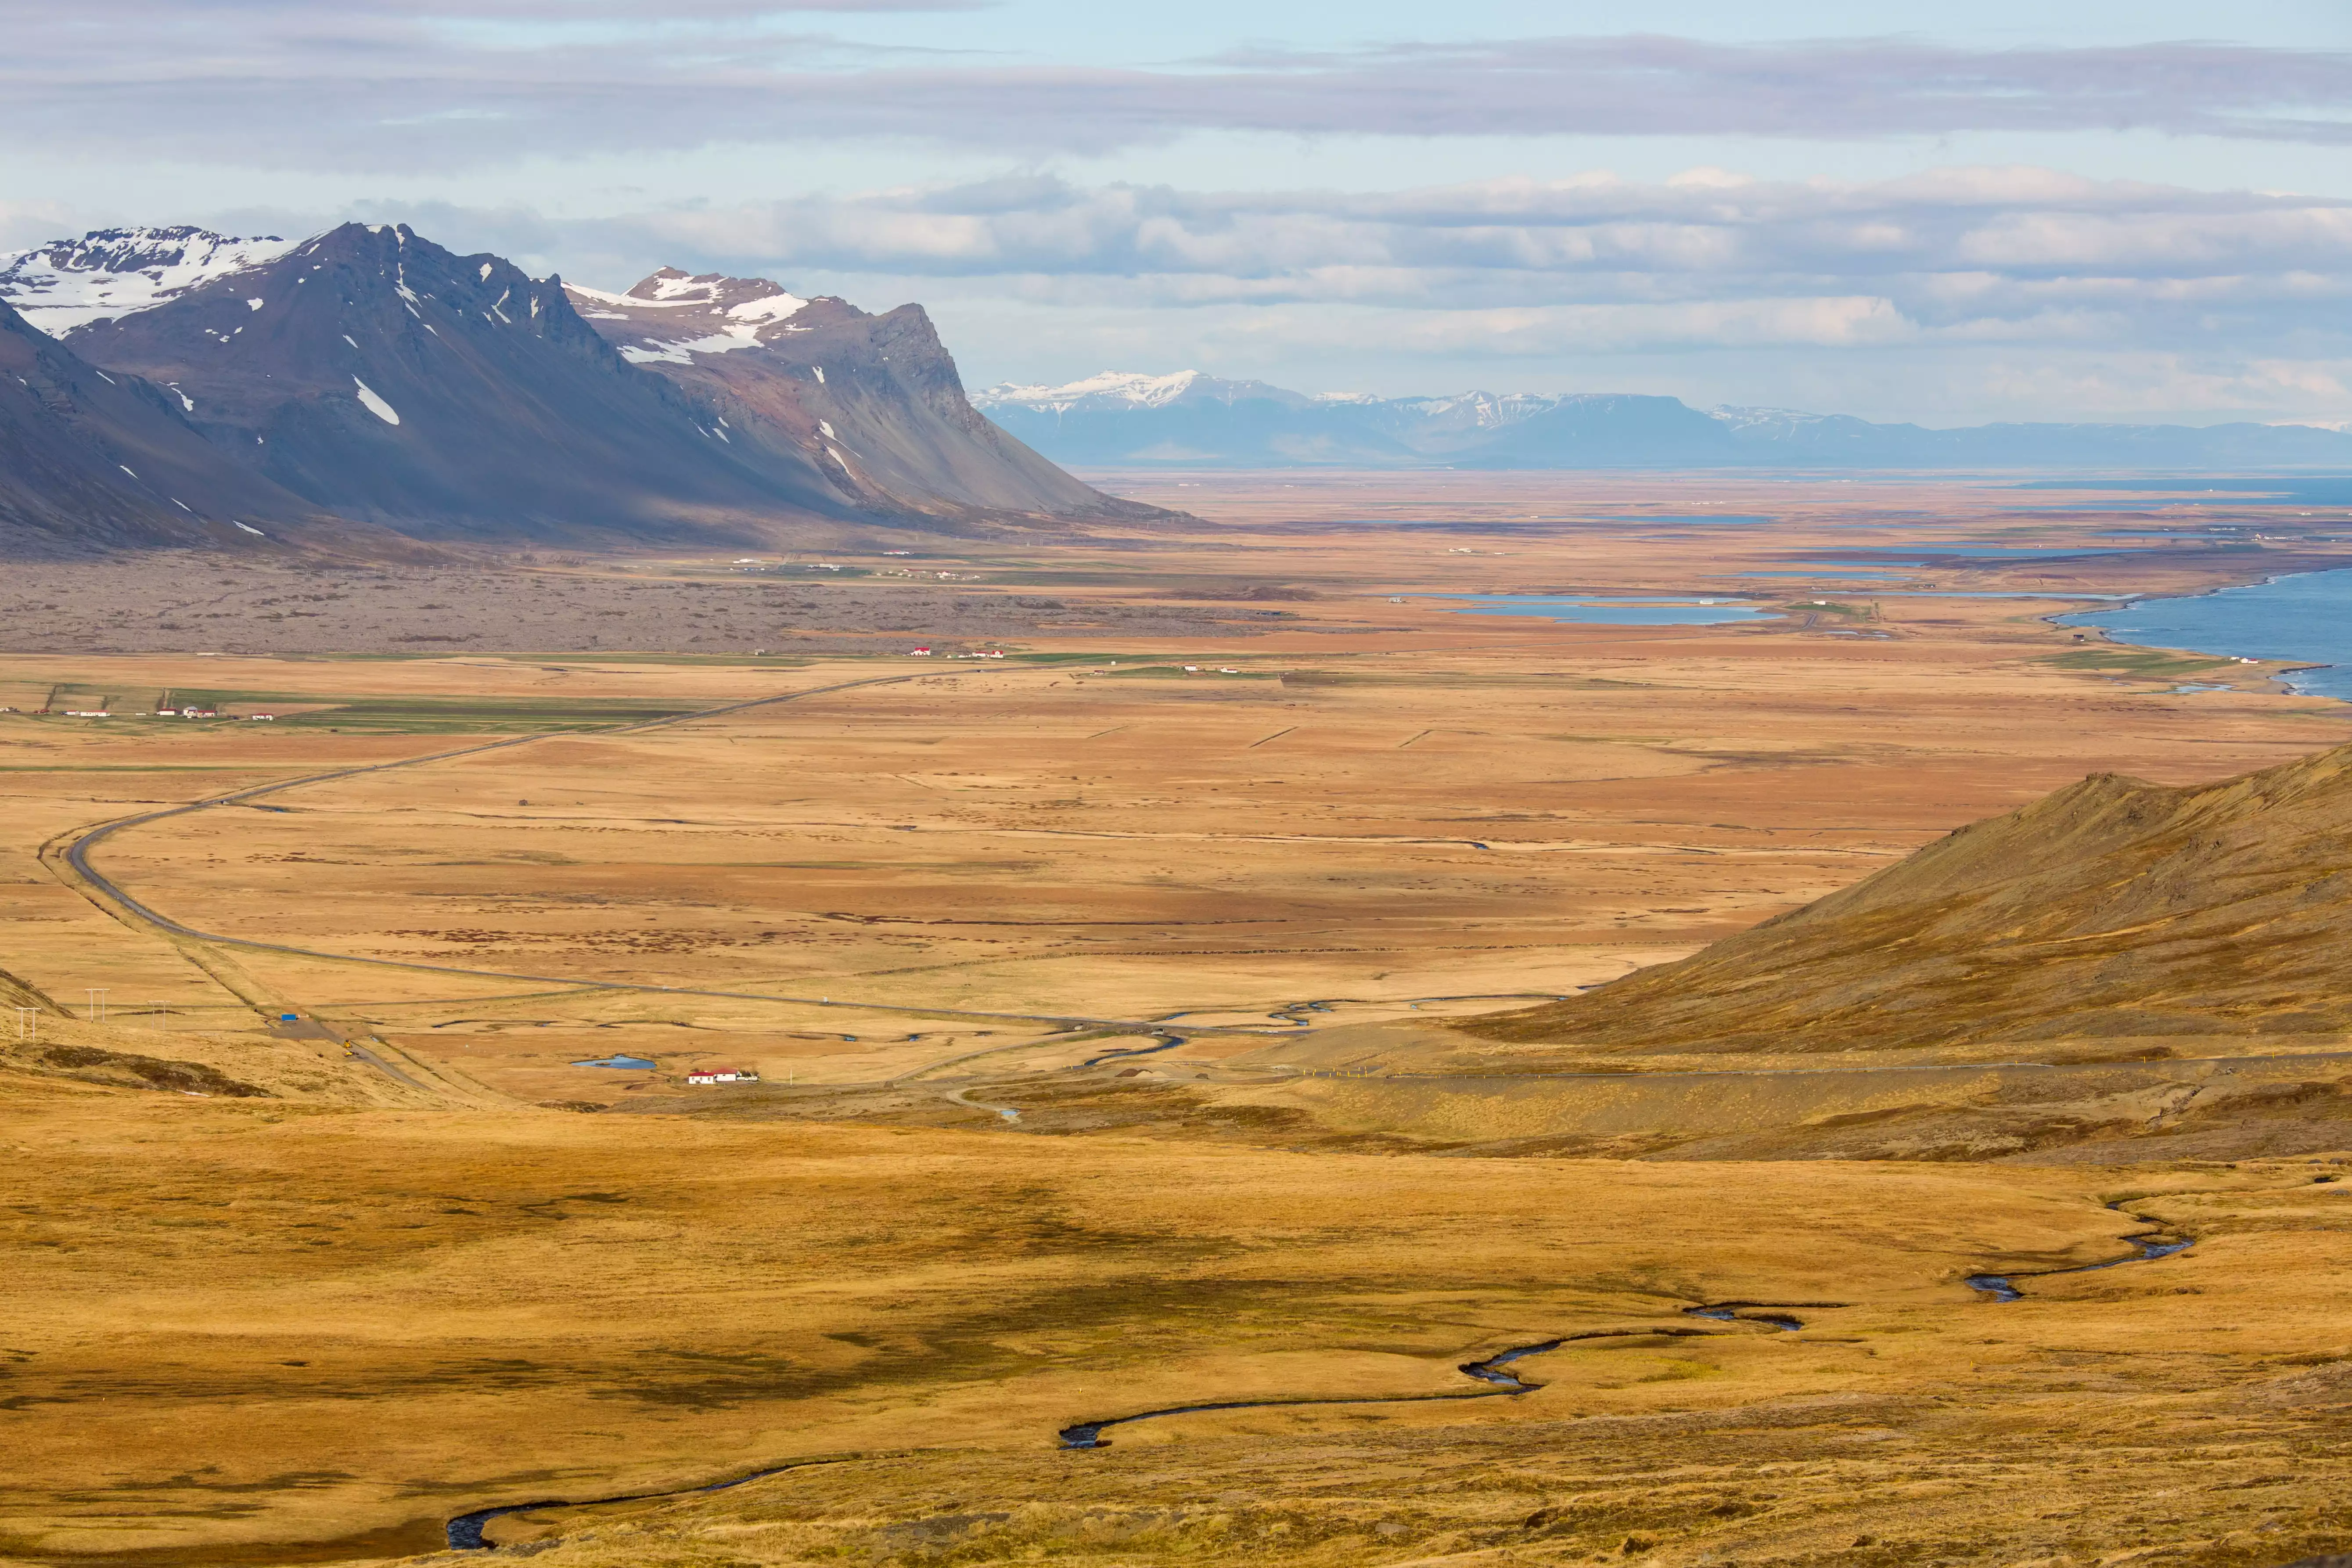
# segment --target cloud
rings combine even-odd
[[[836,292],[873,310],[921,300],[977,379],[1066,380],[1107,368],[1202,368],[1315,389],[1423,393],[1466,385],[1670,392],[1700,402],[1759,402],[1927,419],[2254,416],[2343,420],[2352,342],[2352,200],[2097,180],[2032,167],[1963,167],[1876,182],[1761,181],[1723,173],[1639,183],[1596,173],[1561,181],[1508,178],[1404,190],[1208,191],[1130,184],[1083,184],[1031,171],[969,183],[571,217],[532,210],[370,203],[341,213],[155,214],[297,235],[347,216],[402,220],[461,252],[488,250],[597,286],[625,287],[659,265],[772,277],[799,293]],[[30,241],[37,212],[0,207],[0,225]]]
[[[1463,386],[1670,392],[1698,403],[1754,401],[1955,423],[2002,417],[2347,417],[2342,390],[2352,350],[2352,200],[2095,180],[2033,167],[1965,167],[1868,183],[1759,181],[1724,174],[1640,183],[1596,174],[1557,182],[1514,178],[1397,191],[1214,192],[1126,184],[1082,184],[1031,171],[973,183],[564,219],[536,213],[375,205],[352,216],[404,220],[460,249],[492,249],[599,286],[624,287],[659,264],[772,277],[800,293],[837,292],[871,310],[919,300],[977,380],[1065,381],[1111,366],[1164,371],[1189,365],[1313,389],[1426,393]]]
[[[1037,65],[875,47],[789,26],[819,12],[968,9],[966,0],[682,0],[658,6],[548,0],[367,0],[328,7],[286,0],[82,0],[77,5],[16,8],[0,75],[0,130],[16,148],[232,160],[268,167],[389,172],[497,166],[526,156],[880,137],[1031,153],[1103,153],[1208,131],[1406,136],[1714,135],[1845,139],[2149,129],[2169,134],[2352,145],[2352,53],[2189,42],[2068,48],[1979,49],[1885,38],[1732,45],[1663,37],[1549,37],[1291,54],[1254,51],[1150,69]]]
[[[1589,330],[1615,343],[1885,343],[1941,337],[1979,342],[2042,336],[2150,344],[2338,342],[2352,336],[2341,308],[2352,295],[2352,201],[2086,180],[2032,168],[1981,168],[1866,184],[1510,179],[1402,192],[1201,192],[1127,184],[1083,186],[1037,174],[950,186],[663,210],[572,223],[501,224],[494,237],[532,253],[641,258],[806,279],[884,279],[917,289],[951,279],[1042,305],[1147,310],[1317,305],[1460,315],[1456,325],[1404,337],[1505,342],[1509,332],[1461,323],[1530,310],[1528,334]]]

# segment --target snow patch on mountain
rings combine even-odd
[[[726,314],[730,318],[747,321],[772,323],[784,321],[806,306],[808,301],[781,291],[773,296],[747,300],[727,306]]]
[[[0,254],[0,296],[41,331],[59,338],[92,323],[151,310],[215,280],[262,267],[291,251],[297,243],[274,236],[228,237],[188,226],[104,229],[16,252]]]
[[[573,298],[575,306],[583,300],[610,307],[618,307],[624,312],[629,309],[676,307],[699,302],[682,300],[652,300],[605,291],[575,283],[566,282],[565,291]],[[605,319],[626,319],[625,313],[617,315],[608,310]]]
[[[663,340],[648,337],[640,343],[617,345],[617,352],[630,363],[639,364],[660,362],[684,364],[692,363],[689,356],[698,353],[721,353],[759,346],[760,342],[755,331],[746,329],[687,339]]]
[[[690,364],[695,355],[725,353],[760,346],[778,332],[795,330],[784,325],[810,303],[767,279],[740,279],[719,274],[691,276],[666,267],[622,294],[571,284],[564,286],[576,309],[591,320],[629,321],[655,329],[635,342],[614,342],[618,352],[632,363]]]
[[[359,378],[353,377],[358,399],[373,415],[386,423],[396,426],[401,423],[400,416],[391,405]]]

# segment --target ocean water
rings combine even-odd
[[[2055,617],[2061,625],[2099,627],[2118,642],[2217,655],[2306,662],[2322,667],[2289,676],[2287,683],[2296,690],[2352,700],[2352,569],[2296,574],[2190,597],[2140,600],[2126,606]]]
[[[1707,604],[1688,600],[1611,603],[1593,595],[1416,595],[1471,605],[1451,613],[1494,616],[1530,616],[1565,623],[1640,626],[1708,625],[1755,619],[1774,612],[1750,605],[1728,601]]]

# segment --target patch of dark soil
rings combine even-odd
[[[71,1076],[89,1080],[231,1098],[268,1098],[269,1090],[230,1078],[207,1064],[152,1058],[83,1046],[51,1047],[41,1053],[39,1060]]]

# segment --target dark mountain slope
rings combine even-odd
[[[858,508],[830,487],[749,465],[729,450],[712,411],[672,383],[627,363],[576,313],[557,279],[535,280],[495,256],[458,257],[400,226],[352,224],[138,313],[92,323],[76,333],[75,346],[92,362],[174,385],[194,405],[189,417],[217,444],[313,502],[425,537],[580,539],[583,536],[752,542],[780,524],[856,517]]]
[[[2032,1060],[2054,1042],[2186,1055],[2325,1043],[2340,1048],[2352,1017],[2352,746],[2213,785],[2176,789],[2098,775],[2011,815],[1967,827],[1853,887],[1673,963],[1647,969],[1570,1000],[1459,1026],[1484,1062],[1565,1063],[1580,1053],[1833,1052],[1964,1047],[1970,1058],[2013,1043]]]
[[[96,548],[240,542],[314,520],[319,510],[226,458],[190,426],[175,395],[135,377],[101,372],[0,303],[0,551],[21,554],[70,554]]]
[[[985,518],[1141,521],[1169,514],[1107,496],[1070,476],[988,421],[968,401],[954,363],[919,304],[872,316],[833,296],[802,300],[772,282],[663,268],[620,295],[573,287],[570,291],[583,317],[630,361],[675,383],[724,420],[719,429],[742,460],[786,483],[826,485],[867,510],[957,524]]]

